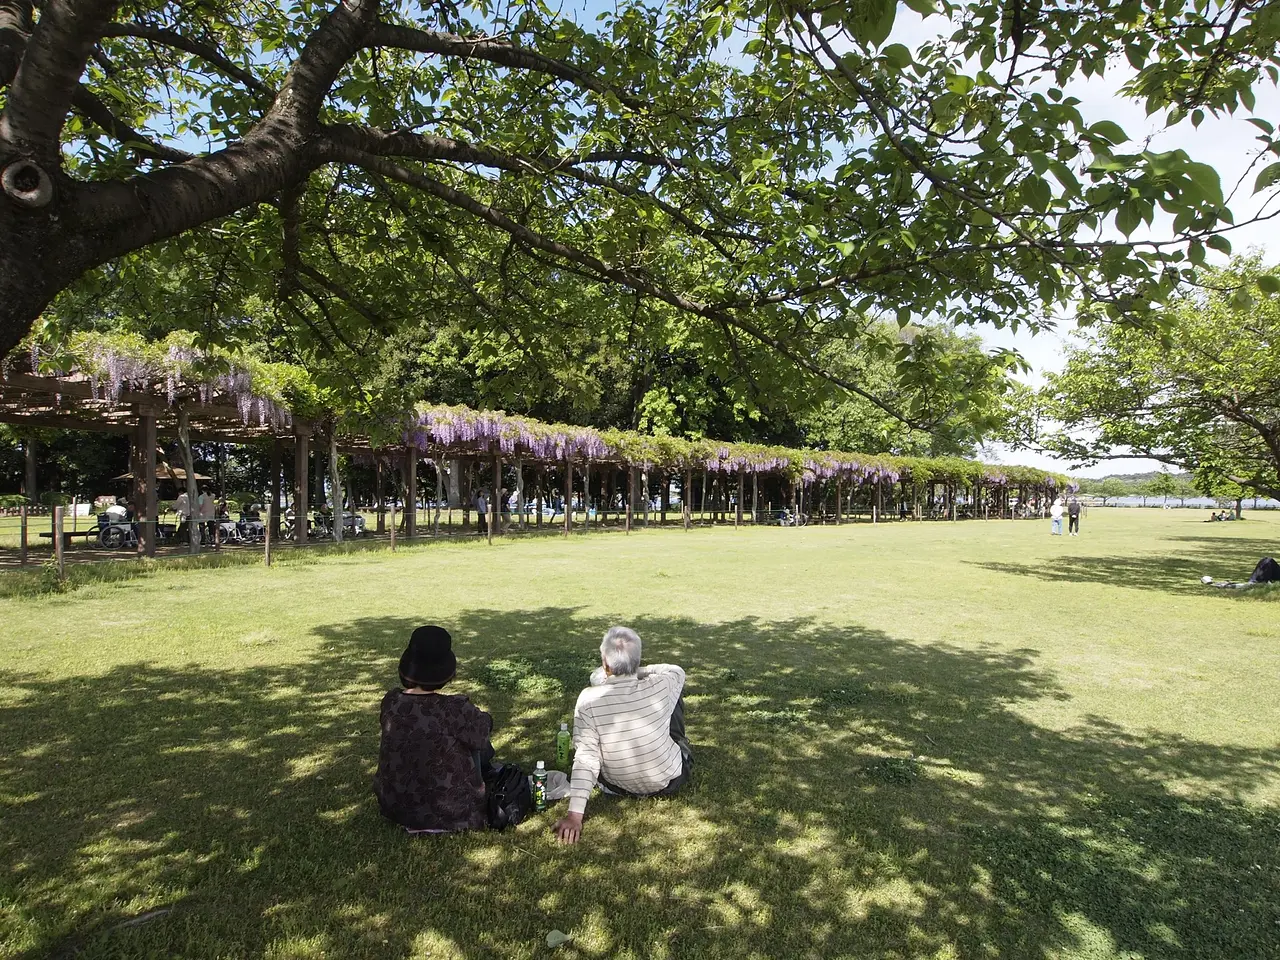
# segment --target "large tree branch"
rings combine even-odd
[[[305,136],[314,128],[323,102],[341,70],[363,45],[378,16],[379,0],[341,0],[310,35],[292,66],[263,123],[268,126],[282,125],[298,136]]]
[[[134,23],[111,23],[101,32],[102,37],[134,37],[185,52],[204,61],[229,77],[237,81],[254,93],[271,91],[247,69],[231,60],[213,45],[169,29]]]
[[[133,147],[139,152],[157,159],[175,162],[183,162],[192,159],[193,154],[153,141],[114,115],[104,102],[84,86],[78,86],[71,103],[79,113],[96,124],[109,136],[122,143]]]
[[[117,0],[43,0],[41,14],[26,44],[13,79],[9,86],[4,110],[0,115],[0,154],[27,155],[47,166],[46,173],[51,175],[58,165],[61,131],[84,69],[102,29],[114,10]]]
[[[388,47],[432,54],[460,60],[476,59],[519,70],[537,72],[570,82],[582,89],[601,94],[612,93],[620,102],[637,109],[647,109],[647,103],[612,89],[597,77],[586,70],[505,41],[487,37],[468,38],[442,32],[392,24],[380,24],[370,32],[366,45],[370,47]]]
[[[636,272],[608,264],[581,250],[544,236],[455,188],[395,162],[334,144],[330,147],[331,159],[347,162],[418,189],[470,214],[513,237],[521,243],[583,268],[597,279],[605,279],[660,300],[683,311],[703,317],[717,324],[727,324],[777,352],[810,374],[834,384],[866,399],[897,420],[915,428],[921,425],[863,388],[824,369],[810,357],[794,349],[787,343],[739,316],[689,299]]]
[[[752,234],[707,226],[665,201],[640,188],[578,168],[579,158],[554,156],[537,158],[479,147],[445,137],[399,130],[391,131],[342,125],[323,127],[321,132],[336,143],[373,155],[402,157],[428,161],[446,160],[459,163],[474,164],[521,174],[566,177],[587,185],[599,187],[629,198],[652,204],[692,233],[713,243],[724,257],[730,258],[730,253],[720,244],[721,239],[758,244],[764,242]]]
[[[16,74],[23,52],[33,27],[33,0],[0,0],[0,87],[7,86]]]

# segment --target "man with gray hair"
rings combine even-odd
[[[553,828],[562,842],[576,843],[581,834],[583,816],[591,790],[598,783],[606,793],[636,797],[671,795],[689,780],[693,757],[685,734],[682,694],[686,674],[681,667],[664,663],[641,667],[641,638],[628,627],[614,626],[605,633],[601,648],[602,666],[591,673],[590,686],[582,691],[575,706],[573,739],[575,748],[568,813]]]

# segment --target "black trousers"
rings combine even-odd
[[[1069,515],[1068,533],[1078,533],[1079,529],[1079,515]]]
[[[684,703],[681,695],[673,711],[670,723],[670,735],[680,750],[682,758],[682,768],[680,773],[663,788],[651,794],[638,794],[610,784],[601,776],[598,781],[599,785],[611,793],[628,797],[669,796],[674,794],[690,780],[693,763],[692,751],[685,730]]]

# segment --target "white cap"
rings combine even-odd
[[[568,730],[568,726],[567,722],[562,722],[560,725],[560,729],[563,731],[567,731]]]
[[[537,761],[536,766],[536,770],[545,770],[545,765],[544,761]]]

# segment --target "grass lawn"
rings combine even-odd
[[[549,930],[574,936],[558,958],[1280,958],[1280,590],[1242,596],[1200,587],[1201,573],[1244,579],[1259,556],[1279,553],[1280,517],[1209,526],[1193,511],[1092,510],[1078,539],[1048,537],[1048,521],[677,531],[440,544],[263,567],[173,570],[53,596],[0,601],[0,957],[201,958],[546,957]],[[562,804],[506,833],[409,839],[380,819],[369,792],[378,739],[377,707],[411,627],[432,620],[450,628],[460,660],[458,687],[495,716],[498,756],[526,764],[553,757],[553,737],[595,661],[602,629],[621,621],[642,633],[647,658],[685,665],[694,782],[672,801],[592,800],[582,844],[559,848],[548,830]]]

